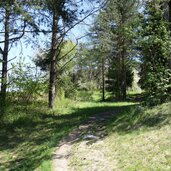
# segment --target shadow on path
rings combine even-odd
[[[128,110],[135,107],[135,105],[127,106],[115,107],[111,107],[105,108],[106,110],[100,110],[98,113],[97,110],[97,108],[92,111],[96,111],[97,113],[88,117],[87,120],[82,122],[79,127],[70,133],[61,141],[56,149],[56,150],[53,157],[53,170],[56,171],[69,171],[68,166],[68,158],[70,157],[72,145],[77,142],[86,141],[86,144],[91,144],[106,137],[108,135],[106,129],[106,125],[112,121],[113,119],[119,117],[117,116],[123,112],[123,111]],[[98,109],[105,109],[101,107],[100,107]],[[90,109],[86,109],[88,110],[92,110],[91,107]],[[84,110],[82,110],[82,113],[84,113]],[[99,112],[102,111],[104,112]]]
[[[0,125],[0,170],[18,171],[22,170],[25,171],[33,170],[39,167],[43,162],[50,161],[52,157],[49,151],[58,145],[61,139],[66,136],[65,141],[72,140],[84,133],[89,135],[89,131],[98,132],[95,128],[101,130],[101,135],[94,135],[102,138],[105,134],[103,132],[103,128],[104,120],[101,118],[105,118],[105,120],[108,120],[126,107],[122,106],[121,107],[111,106],[111,104],[106,104],[103,106],[91,107],[78,109],[74,109],[74,112],[68,114],[62,115],[47,114],[39,111],[39,109],[33,108],[28,108],[29,110],[25,112],[24,108],[16,110],[19,113],[26,113],[11,123]],[[76,132],[80,135],[74,134],[73,129],[78,128]],[[88,120],[85,122],[83,121]],[[73,132],[70,134],[68,133]]]

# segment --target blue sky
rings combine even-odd
[[[32,63],[32,60],[30,59],[34,58],[39,51],[39,47],[42,48],[44,47],[45,42],[50,41],[51,39],[51,34],[47,35],[39,34],[41,35],[37,37],[38,43],[37,41],[37,45],[30,43],[26,45],[25,44],[23,38],[18,44],[18,45],[12,48],[11,49],[9,53],[9,59],[13,59],[11,58],[17,57],[16,59],[11,62],[14,63],[21,57],[25,58],[25,62],[28,63]],[[77,38],[82,37],[88,32],[89,26],[91,26],[93,22],[93,17],[91,16],[87,18],[83,22],[75,26],[68,34],[67,39],[69,39],[73,41],[76,41]],[[90,9],[94,7],[93,6],[90,2],[90,4],[85,4],[85,2],[83,6],[85,10],[86,9]],[[86,41],[86,37],[81,39],[80,38],[79,42],[84,42]],[[0,45],[1,47],[3,46],[1,45]],[[28,34],[27,36],[29,36]],[[1,40],[1,36],[0,38]]]
[[[34,58],[39,51],[40,48],[44,48],[45,47],[44,43],[51,40],[51,39],[50,35],[52,34],[47,35],[39,34],[41,35],[37,37],[38,41],[36,44],[37,45],[31,44],[26,45],[24,42],[24,40],[21,40],[21,44],[20,41],[17,46],[11,49],[9,53],[9,59],[11,59],[17,56],[16,60],[20,58],[18,57],[23,57],[25,58],[25,62],[30,63],[31,63],[31,58]],[[84,24],[79,24],[68,33],[67,39],[71,40],[75,42],[77,38],[82,37],[87,34],[88,30],[88,26]],[[90,24],[91,22],[92,24],[92,19],[93,18],[89,19],[90,18],[86,19],[86,23]],[[79,42],[84,42],[86,41],[86,37],[81,39],[80,38]]]
[[[39,45],[41,49],[42,48],[44,47],[44,43],[51,40],[51,34],[47,35],[39,34],[41,35],[37,37],[38,39],[37,46],[31,43],[30,43],[26,45],[25,46],[24,39],[21,39],[17,46],[12,47],[9,53],[9,60],[15,57],[17,58],[11,62],[14,63],[21,57],[25,58],[25,62],[28,63],[32,63],[31,61],[32,57],[33,59],[39,51]],[[67,39],[69,39],[73,41],[76,41],[77,38],[82,37],[87,33],[90,25],[92,25],[93,21],[93,17],[91,16],[90,16],[82,23],[79,24],[72,29],[68,34]],[[94,8],[95,10],[95,4],[89,3],[85,3],[84,1],[81,8],[83,8],[86,10],[90,10]],[[79,42],[85,42],[86,40],[86,38],[82,38],[84,39],[79,40]],[[3,36],[4,35],[0,34],[0,40],[3,40]],[[0,44],[0,47],[3,48],[3,44]],[[2,25],[0,25],[0,30],[2,30]],[[29,36],[28,34],[27,36]],[[9,66],[10,68],[10,65]]]

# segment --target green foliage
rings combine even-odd
[[[99,56],[101,60],[101,65],[104,65],[105,71],[106,88],[112,92],[113,92],[117,99],[120,100],[126,99],[126,92],[129,86],[131,86],[133,80],[132,67],[132,61],[134,54],[133,43],[136,37],[137,18],[136,16],[138,12],[138,2],[140,1],[132,0],[128,1],[124,0],[121,1],[117,0],[109,1],[104,8],[99,14],[96,19],[96,22],[91,31],[92,31],[96,34],[92,36],[94,48]]]
[[[32,67],[27,64],[24,63],[24,60],[20,59],[18,63],[12,65],[12,70],[10,75],[9,78],[10,85],[9,86],[10,94],[11,98],[15,100],[27,102],[32,101],[39,97],[40,96],[44,95],[47,91],[47,85],[45,75],[38,71],[38,68]]]
[[[161,1],[153,1],[146,3],[146,7],[144,17],[142,20],[142,24],[140,32],[141,33],[140,48],[142,57],[141,58],[141,63],[142,61],[140,74],[141,78],[140,81],[141,87],[145,89],[149,97],[149,101],[152,101],[149,103],[154,104],[164,102],[168,99],[170,95],[169,93],[171,81],[169,66],[169,59],[171,52],[171,44],[170,33],[167,28],[168,28],[168,25],[163,17],[163,12],[161,6]]]
[[[54,12],[57,12],[59,16],[65,23],[66,24],[69,26],[69,24],[73,24],[71,23],[76,19],[77,15],[76,16],[77,9],[77,5],[75,1],[69,0],[45,0],[45,1],[43,0],[43,9],[49,11],[50,14],[54,14]]]
[[[77,93],[76,100],[81,101],[88,101],[86,102],[91,101],[93,100],[93,92],[92,91],[80,90],[82,91],[77,91]]]
[[[121,87],[117,85],[121,85],[122,83],[122,77],[119,76],[122,74],[117,65],[119,64],[115,61],[117,60],[112,60],[114,61],[110,63],[110,66],[108,71],[107,78],[108,78],[106,82],[106,88],[109,92],[113,92],[113,94],[114,94],[116,98],[117,96],[118,91],[122,91]],[[126,80],[127,90],[130,87],[132,87],[132,85],[134,77],[133,70],[131,66],[127,64],[126,71]]]
[[[59,59],[56,61],[57,65],[58,72],[60,71],[61,73],[64,69],[66,72],[65,68],[72,68],[73,64],[74,57],[77,51],[77,47],[75,43],[71,41],[67,40],[67,41],[60,42],[58,48],[59,53],[57,58]],[[41,67],[39,68],[43,71],[47,71],[48,72],[50,68],[50,49],[48,48],[44,49],[40,49],[38,54],[37,54],[33,60],[36,66]]]
[[[78,90],[82,90],[93,91],[99,89],[101,85],[101,74],[102,76],[101,69],[101,56],[99,56],[99,54],[93,47],[92,49],[92,44],[80,44],[76,58],[74,70],[74,77],[76,85]]]
[[[56,82],[57,96],[59,98],[63,98],[62,96],[69,98],[75,97],[76,91],[76,87],[73,81],[73,74],[74,66],[76,62],[75,60],[75,56],[77,51],[77,45],[71,41],[65,41],[61,43],[58,48],[59,52],[56,63],[56,72],[57,78]],[[41,70],[46,72],[47,73],[49,72],[50,68],[50,51],[51,50],[47,49],[39,53],[34,60],[34,62]]]

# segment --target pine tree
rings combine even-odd
[[[147,93],[150,98],[151,102],[157,103],[166,101],[169,95],[168,92],[170,88],[170,84],[171,74],[169,67],[169,58],[171,51],[171,44],[170,33],[167,28],[168,28],[167,22],[164,18],[163,11],[161,6],[163,1],[159,0],[156,1],[152,0],[154,1],[146,2],[146,6],[143,21],[142,19],[141,36],[141,55],[142,53],[141,62],[142,62],[141,67],[141,74],[140,72],[141,77],[140,81],[141,87],[145,89]]]
[[[100,12],[96,22],[95,28],[96,32],[96,39],[99,40],[95,42],[99,44],[100,50],[105,52],[103,59],[108,59],[108,75],[107,73],[108,80],[106,81],[108,89],[113,92],[117,100],[125,100],[127,93],[127,89],[131,84],[132,77],[132,73],[130,65],[133,42],[135,35],[135,27],[134,22],[136,18],[138,3],[138,1],[134,0],[127,1],[125,0],[120,1],[118,0],[110,0],[112,1],[107,1],[107,3],[103,10]]]
[[[32,16],[33,12],[33,8],[32,10],[32,14],[30,13],[31,3],[23,1],[15,1],[5,0],[1,2],[0,3],[0,11],[2,15],[0,17],[0,32],[1,30],[0,37],[1,35],[2,39],[0,42],[0,51],[2,68],[1,73],[1,84],[0,103],[1,103],[0,108],[4,109],[6,99],[8,80],[7,76],[8,74],[8,64],[11,59],[9,61],[9,52],[12,47],[22,38],[24,37],[26,29],[31,30],[29,29],[34,29],[35,33],[37,31],[37,27],[33,20],[34,17]],[[0,113],[4,113],[3,111]]]

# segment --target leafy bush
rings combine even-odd
[[[15,100],[27,102],[29,102],[42,95],[47,91],[47,87],[45,75],[40,72],[36,67],[31,67],[33,66],[24,63],[24,60],[20,59],[18,63],[12,65],[12,71],[10,75],[9,76],[9,82],[10,82],[9,86],[10,96]]]

